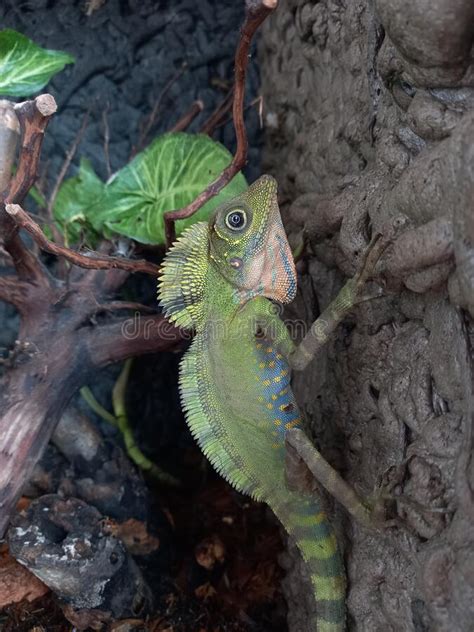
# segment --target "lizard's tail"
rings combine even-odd
[[[314,629],[318,632],[343,632],[345,628],[345,575],[342,561],[335,535],[326,515],[322,510],[317,499],[285,490],[285,495],[280,502],[272,506],[277,516],[287,531],[294,539],[308,567],[315,593],[316,605],[316,613]]]

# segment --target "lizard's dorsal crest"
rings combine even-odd
[[[162,266],[158,287],[158,295],[159,303],[169,320],[179,327],[190,329],[195,327],[203,314],[203,296],[205,280],[208,267],[209,233],[208,224],[204,222],[199,222],[186,229],[169,250]]]

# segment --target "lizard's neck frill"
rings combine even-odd
[[[159,302],[166,315],[176,326],[188,329],[199,328],[205,317],[205,302],[204,298],[209,268],[209,233],[208,224],[204,222],[198,222],[183,232],[180,237],[169,250],[162,266],[158,286],[158,296]]]

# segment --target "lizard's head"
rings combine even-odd
[[[283,226],[277,200],[277,183],[273,177],[265,175],[257,180],[242,194],[220,206],[216,211],[210,223],[210,256],[226,279],[237,289],[240,299],[244,302],[258,294],[285,304],[291,302],[296,295],[296,275],[293,257]]]

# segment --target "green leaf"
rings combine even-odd
[[[205,135],[188,134],[179,132],[167,134],[158,138],[115,175],[107,185],[104,194],[91,215],[91,219],[97,231],[103,232],[106,228],[143,243],[155,244],[164,243],[164,212],[178,209],[193,201],[220,172],[230,163],[232,156],[223,146]],[[237,195],[248,187],[244,177],[240,172],[220,193],[209,201],[192,217],[176,222],[177,235],[187,226],[199,220],[207,219],[212,211],[222,202]]]
[[[10,29],[5,29],[0,32],[0,94],[12,97],[22,97],[31,95],[41,90],[48,82],[52,76],[62,70],[66,64],[74,63],[74,58],[65,52],[44,49],[38,46],[23,34]]]
[[[95,241],[97,236],[93,230],[89,215],[96,202],[103,194],[105,185],[95,173],[90,162],[82,157],[78,174],[64,181],[57,194],[53,210],[53,214],[59,229],[64,235],[68,243],[77,242],[83,235],[89,245]]]

